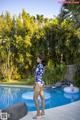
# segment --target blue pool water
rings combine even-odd
[[[25,102],[27,104],[29,112],[30,111],[35,111],[36,109],[34,103],[32,95],[33,97],[33,89],[29,88],[16,87],[12,87],[8,86],[9,87],[0,86],[0,109],[3,109],[11,105],[21,102]],[[80,92],[76,94],[71,94],[73,95],[65,93],[64,94],[63,88],[45,88],[45,109],[53,108],[59,106],[70,103],[75,101],[80,100]],[[41,107],[41,103],[40,98],[38,99],[40,103],[40,109]]]

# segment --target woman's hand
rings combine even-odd
[[[33,86],[33,89],[35,89],[35,83]]]

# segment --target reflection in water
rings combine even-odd
[[[20,90],[20,88],[14,88],[16,89],[5,87],[3,88],[2,86],[0,89],[0,100],[1,106],[3,106],[4,108],[5,105],[8,106],[15,102],[16,98],[17,100],[17,95]]]
[[[79,94],[74,94],[64,93],[64,97],[68,99],[70,99],[71,103],[72,102],[78,99],[79,98]]]

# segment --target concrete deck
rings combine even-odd
[[[46,110],[46,113],[45,118],[40,118],[36,120],[80,120],[80,101],[76,101],[78,102],[73,102],[73,103],[58,107],[53,108]],[[23,118],[19,120],[34,120],[32,119],[34,115],[35,117],[35,112],[29,112],[28,115],[27,115]]]

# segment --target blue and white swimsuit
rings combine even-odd
[[[44,80],[43,82],[42,76],[44,71],[44,67],[43,64],[38,64],[35,72],[35,83],[40,83],[38,84],[44,85]]]

